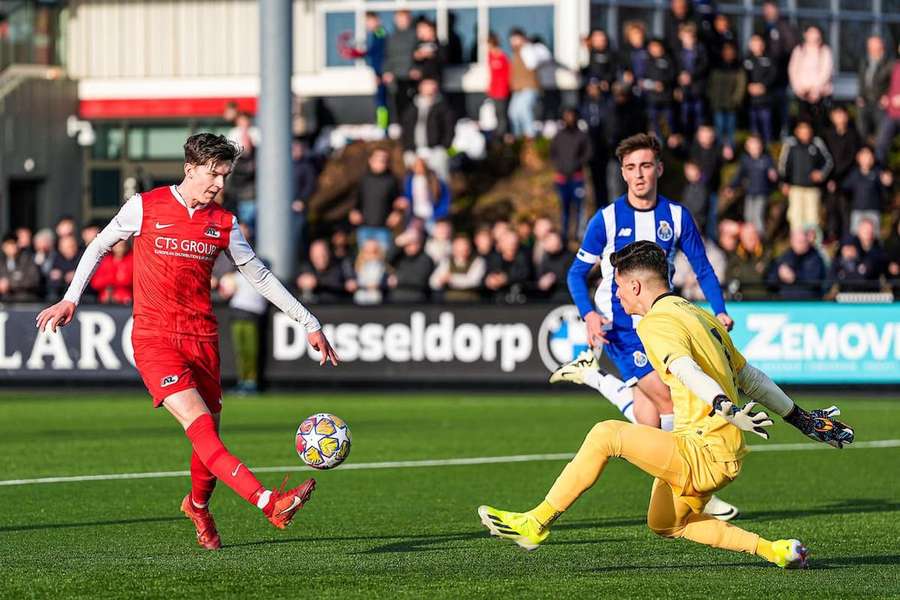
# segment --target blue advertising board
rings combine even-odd
[[[728,312],[735,321],[732,337],[736,345],[750,362],[765,372],[776,382],[811,384],[900,383],[900,303],[886,304],[838,304],[821,302],[753,303],[728,303]]]

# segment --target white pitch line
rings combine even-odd
[[[513,455],[503,456],[441,459],[355,463],[350,463],[340,467],[340,471],[355,470],[363,470],[458,466],[570,460],[574,453],[553,453],[547,454]],[[17,486],[43,484],[140,479],[153,479],[191,476],[189,471],[163,471],[159,472],[125,473],[35,478],[27,479],[0,480],[0,486]],[[832,448],[824,444],[812,443],[788,443],[784,444],[755,444],[748,447],[754,452],[823,450]],[[847,449],[900,448],[900,439],[889,439],[857,442],[847,447]],[[286,466],[260,467],[251,469],[256,473],[316,471],[306,466],[290,465]]]

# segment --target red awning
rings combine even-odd
[[[228,102],[236,102],[239,110],[255,114],[257,107],[257,97],[223,98],[167,98],[145,99],[102,99],[80,100],[79,114],[82,119],[115,119],[221,117]]]

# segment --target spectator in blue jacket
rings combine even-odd
[[[374,100],[376,111],[376,122],[379,127],[386,130],[389,124],[389,115],[387,105],[387,96],[386,83],[384,78],[387,34],[377,13],[368,10],[365,16],[365,25],[367,34],[364,49],[343,47],[342,52],[348,59],[355,59],[364,58],[367,64],[373,71],[375,77],[376,89]]]
[[[734,198],[737,188],[742,188],[744,192],[744,221],[753,224],[758,232],[764,237],[765,229],[765,218],[768,201],[778,177],[773,159],[765,152],[762,138],[756,134],[751,134],[745,144],[745,151],[740,158],[738,171],[725,190],[726,197]]]
[[[823,294],[823,287],[826,277],[826,267],[822,257],[811,243],[810,238],[815,236],[815,230],[812,226],[809,230],[792,229],[790,236],[790,248],[775,260],[770,268],[767,280],[769,285],[782,299],[803,300],[821,299]]]
[[[406,175],[404,185],[405,197],[409,199],[409,218],[417,219],[424,223],[425,229],[430,235],[436,221],[449,215],[451,200],[450,190],[446,183],[437,176],[427,165],[423,158],[418,157],[415,161],[412,171]]]

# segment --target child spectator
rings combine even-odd
[[[432,230],[431,235],[425,243],[425,251],[436,265],[450,257],[453,235],[453,227],[449,219],[444,218],[436,221]]]
[[[716,128],[716,132],[723,145],[723,155],[727,161],[733,158],[735,141],[734,137],[736,126],[736,113],[742,107],[746,86],[746,74],[742,69],[738,58],[737,47],[732,41],[727,41],[722,46],[721,54],[712,70],[709,81],[709,89],[708,94]]]
[[[404,184],[404,194],[409,200],[410,217],[421,221],[424,225],[426,231],[430,234],[437,220],[444,218],[449,214],[451,200],[449,188],[445,182],[441,180],[435,172],[429,169],[424,159],[420,157],[415,160],[412,172],[406,176]]]
[[[415,29],[417,40],[413,53],[413,63],[410,75],[414,81],[423,81],[430,78],[435,81],[438,87],[442,86],[443,67],[448,58],[446,46],[438,40],[436,27],[434,23],[427,19],[421,18],[417,21]]]
[[[563,113],[563,128],[559,130],[550,145],[550,156],[555,172],[554,179],[560,202],[563,242],[568,239],[570,216],[574,209],[575,215],[576,236],[580,236],[584,193],[584,167],[591,157],[591,145],[587,134],[578,128],[578,112],[572,108],[567,108]]]
[[[486,269],[486,263],[484,258],[473,254],[471,241],[464,235],[457,235],[452,242],[451,255],[440,262],[431,276],[429,282],[431,289],[436,292],[443,292],[443,301],[452,302],[477,302],[481,297],[481,289]]]
[[[646,25],[639,21],[625,22],[624,31],[626,44],[622,51],[622,55],[619,62],[623,70],[622,77],[622,82],[629,87],[632,94],[637,98],[641,98],[642,90],[640,84],[646,77],[646,72],[650,61],[650,57],[646,48]]]
[[[674,131],[671,111],[672,93],[677,71],[674,63],[666,54],[665,48],[661,40],[655,39],[649,42],[647,49],[650,58],[646,68],[645,76],[641,83],[642,92],[646,100],[646,109],[650,127],[656,134],[659,139],[663,140]],[[660,124],[660,118],[665,124],[665,130]]]
[[[491,32],[488,37],[488,54],[489,82],[487,95],[494,108],[497,124],[494,132],[497,137],[501,138],[507,134],[509,130],[508,118],[507,114],[509,105],[510,91],[510,64],[508,58],[501,48],[499,40],[495,33]]]
[[[587,43],[589,55],[587,64],[581,69],[581,74],[583,85],[595,80],[601,94],[607,97],[611,91],[611,87],[617,77],[617,61],[609,47],[609,40],[606,32],[600,29],[593,29],[587,39]]]
[[[772,157],[764,152],[764,147],[762,139],[758,134],[749,136],[745,144],[745,151],[740,158],[739,169],[724,192],[727,198],[734,198],[737,188],[742,188],[744,192],[744,203],[743,218],[745,222],[753,225],[760,234],[765,234],[765,219],[768,201],[778,179],[778,175]]]
[[[473,242],[477,256],[481,257],[487,262],[494,253],[495,243],[490,226],[483,225],[478,227],[473,237]]]
[[[703,180],[700,168],[696,163],[689,160],[684,163],[684,175],[687,182],[681,193],[681,202],[690,212],[697,224],[699,231],[706,231],[708,214],[709,192],[707,185]]]
[[[856,235],[860,223],[866,219],[874,223],[880,223],[885,198],[893,182],[893,177],[890,171],[881,169],[876,166],[873,149],[865,145],[856,153],[856,165],[850,172],[841,184],[841,189],[850,196],[850,222],[849,231],[851,235]],[[876,238],[879,230],[876,226]]]
[[[91,287],[97,292],[99,302],[105,304],[131,304],[133,300],[133,256],[128,242],[123,240],[118,242],[112,247],[112,251],[102,259],[90,282]],[[241,226],[246,228],[246,224]]]
[[[826,209],[826,239],[839,240],[846,232],[846,212],[841,185],[855,165],[856,155],[863,144],[862,139],[851,122],[847,110],[843,105],[835,104],[828,113],[832,125],[824,133],[822,137],[832,156],[834,166],[827,182]]]
[[[790,248],[775,260],[771,266],[767,280],[769,284],[779,295],[781,299],[808,300],[821,299],[826,272],[825,263],[821,256],[811,243],[810,238],[815,236],[815,230],[792,229],[790,236]]]
[[[818,137],[814,137],[811,122],[802,120],[795,125],[795,135],[788,138],[783,144],[778,164],[779,174],[783,182],[782,191],[788,198],[788,209],[787,218],[792,231],[805,231],[811,227],[820,233],[821,186],[826,180],[833,166],[832,158],[823,141]]]
[[[744,61],[743,65],[747,82],[747,94],[749,98],[749,122],[751,131],[755,134],[760,136],[765,147],[772,139],[772,116],[773,86],[777,83],[778,69],[774,61],[766,53],[765,41],[761,35],[756,34],[750,37],[749,46],[749,55]]]
[[[697,25],[689,20],[678,27],[678,35],[679,47],[676,54],[679,73],[677,80],[678,86],[675,91],[675,98],[680,104],[681,131],[686,138],[692,139],[697,129],[704,117],[704,98],[709,72],[709,57],[704,46],[698,42]]]
[[[386,275],[385,252],[383,246],[374,239],[368,239],[362,244],[355,263],[355,269],[357,288],[353,297],[354,303],[361,305],[368,305],[381,304],[383,300],[383,293],[386,283]]]

